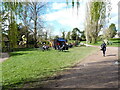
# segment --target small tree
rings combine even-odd
[[[65,38],[65,31],[63,31],[62,34],[62,38],[66,39]]]
[[[85,38],[85,31],[82,31],[81,34],[81,39],[84,40],[85,40],[86,36]]]
[[[80,31],[78,28],[74,28],[71,35],[72,40],[78,40],[79,39],[79,35]]]
[[[66,39],[70,40],[71,38],[70,34],[72,33],[69,31],[66,36]]]
[[[57,35],[53,38],[56,39],[60,37]]]
[[[107,39],[113,38],[116,34],[117,31],[116,28],[115,24],[112,23],[109,27],[110,28],[106,29],[104,33],[104,37]]]

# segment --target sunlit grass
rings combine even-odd
[[[89,55],[93,52],[97,50],[96,48],[90,47],[76,47],[74,48],[68,50],[70,51],[66,52],[61,52],[54,50],[47,51],[43,52],[40,50],[35,49],[31,49],[26,51],[19,51],[13,52],[11,53],[11,57],[9,59],[2,63],[3,77],[3,84],[4,86],[8,86],[13,87],[13,86],[21,83],[25,83],[25,82],[34,80],[39,78],[44,78],[52,75],[56,72],[60,70],[62,70],[66,67],[71,66],[78,62],[84,58]]]
[[[120,38],[111,38],[113,39],[108,40],[109,44],[106,46],[113,47],[120,47]],[[90,45],[94,45],[99,46],[104,42],[102,41],[98,41],[97,43],[93,44],[89,43]],[[81,43],[86,43],[86,41],[81,41]]]

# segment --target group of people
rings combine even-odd
[[[57,48],[56,49],[61,51],[66,50],[68,50],[68,44],[65,42],[59,43],[59,41],[56,45]]]
[[[56,47],[57,45],[56,49],[58,50],[62,50],[63,51],[64,50],[68,50],[68,48],[72,48],[74,46],[70,43],[68,44],[64,42],[62,44],[58,43],[57,43]],[[103,40],[103,43],[101,45],[101,49],[103,53],[104,58],[105,57],[106,47],[107,46],[105,42]],[[50,46],[49,46],[44,43],[42,47],[43,51],[46,50],[48,50]]]

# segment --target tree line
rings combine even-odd
[[[27,44],[29,43],[33,43],[35,48],[36,46],[37,48],[37,44],[39,37],[44,37],[46,41],[49,33],[49,39],[52,39],[52,32],[54,28],[50,26],[48,27],[52,29],[45,32],[43,32],[45,20],[44,22],[43,20],[40,16],[45,13],[47,7],[49,6],[47,2],[1,2],[2,9],[1,10],[0,15],[1,15],[0,19],[2,22],[1,26],[0,26],[2,30],[2,41],[4,41],[6,38],[9,42],[9,45],[11,50],[18,47],[19,40],[20,42],[21,40],[23,35],[25,35],[27,39]],[[62,37],[67,39],[70,40],[85,40],[89,43],[97,43],[99,37],[99,33],[102,31],[103,31],[103,35],[101,35],[102,40],[103,39],[107,39],[112,38],[115,36],[116,32],[116,27],[114,23],[112,23],[109,27],[105,27],[107,23],[108,24],[110,17],[109,19],[111,9],[111,5],[110,1],[106,2],[105,2],[101,0],[101,2],[97,2],[93,0],[92,0],[86,4],[86,13],[85,30],[83,31],[81,31],[77,28],[73,28],[73,30],[68,32],[66,35],[64,30],[62,33]],[[74,8],[76,4],[77,6],[77,11],[80,7],[80,3],[79,0],[76,2],[73,0],[72,1],[72,8]],[[66,0],[66,4],[69,5],[69,2]],[[4,44],[1,46],[4,46],[5,42],[1,43]],[[57,36],[54,38],[58,37],[60,36]],[[108,21],[107,19],[108,17]],[[78,16],[78,13],[77,14]]]
[[[40,31],[43,27],[43,22],[40,16],[42,12],[43,13],[44,13],[43,10],[45,11],[46,7],[46,3],[42,2],[4,2],[0,3],[2,4],[1,16],[2,24],[2,34],[3,40],[5,35],[7,39],[8,39],[10,48],[11,50],[18,47],[18,43],[21,39],[23,34],[24,35],[27,37],[27,44],[30,39],[31,37],[34,43],[34,47],[36,47],[37,43],[37,33],[39,29]]]

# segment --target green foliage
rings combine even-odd
[[[9,11],[9,10],[14,12],[16,16],[17,14],[20,18],[21,16],[21,14],[19,13],[23,12],[22,5],[22,3],[18,2],[3,2],[4,8],[5,6],[5,11]]]
[[[101,17],[104,21],[105,17],[106,13],[105,14],[106,10],[106,9],[105,5],[106,7],[105,2],[99,2],[93,1],[91,4],[91,20],[94,22],[98,22],[100,19]]]
[[[8,26],[9,30],[8,33],[8,37],[10,45],[10,49],[14,50],[13,49],[13,48],[17,48],[17,45],[18,41],[17,43],[18,39],[18,27],[16,22],[18,17],[19,15],[20,17],[20,12],[23,10],[21,9],[22,5],[20,2],[3,2],[1,3],[5,6],[3,6],[3,11],[6,11],[3,13],[7,12],[7,16],[4,18],[7,18],[9,22],[9,28]]]
[[[92,47],[77,47],[69,50],[69,52],[59,52],[55,50],[54,50],[43,52],[39,50],[35,49],[22,50],[10,53],[11,57],[9,59],[2,63],[3,79],[3,87],[9,87],[11,88],[17,85],[22,83],[23,84],[29,81],[36,81],[49,76],[49,77],[54,74],[58,71],[65,69],[65,67],[73,66],[73,65],[81,60],[95,51],[96,51],[96,49]]]
[[[85,33],[85,31],[82,31],[81,34],[81,40],[86,40]]]
[[[107,47],[120,47],[120,38],[112,38],[108,40]],[[88,43],[88,44],[92,45],[99,46],[102,44],[104,39],[100,40],[96,43],[94,44]],[[84,43],[86,43],[86,42],[81,41]]]
[[[56,39],[60,37],[57,35],[53,38]]]
[[[48,45],[51,43],[49,41],[44,40],[40,42],[47,44],[45,45]]]
[[[13,48],[17,48],[17,44],[18,38],[17,39],[18,35],[18,29],[16,23],[17,22],[12,22],[9,26],[9,31],[8,35],[10,44],[10,48],[13,49]]]
[[[66,39],[65,38],[65,31],[63,31],[62,34],[62,38]]]
[[[108,30],[107,28],[104,34],[104,37],[107,39],[113,38],[116,34],[117,31],[116,28],[115,24],[112,23],[109,27]]]
[[[71,36],[72,40],[76,40],[77,36],[77,32],[74,30],[73,29]]]
[[[80,31],[78,28],[74,28],[71,35],[71,39],[74,40],[78,40],[79,38],[79,34],[77,34],[81,32]]]
[[[87,22],[86,27],[86,31],[85,29],[86,33],[86,36],[87,42],[93,43],[97,43],[98,34],[101,30],[102,27],[104,27],[106,20],[105,22],[107,15],[106,13],[107,3],[103,1],[99,2],[98,2],[94,0],[92,0],[88,5],[87,10],[88,11],[86,11],[88,15],[86,19],[86,24]],[[109,13],[108,11],[107,13]]]
[[[71,32],[69,31],[66,36],[66,39],[69,40],[71,39],[71,34],[70,36]]]
[[[109,40],[114,41],[120,41],[120,38],[112,38]]]

